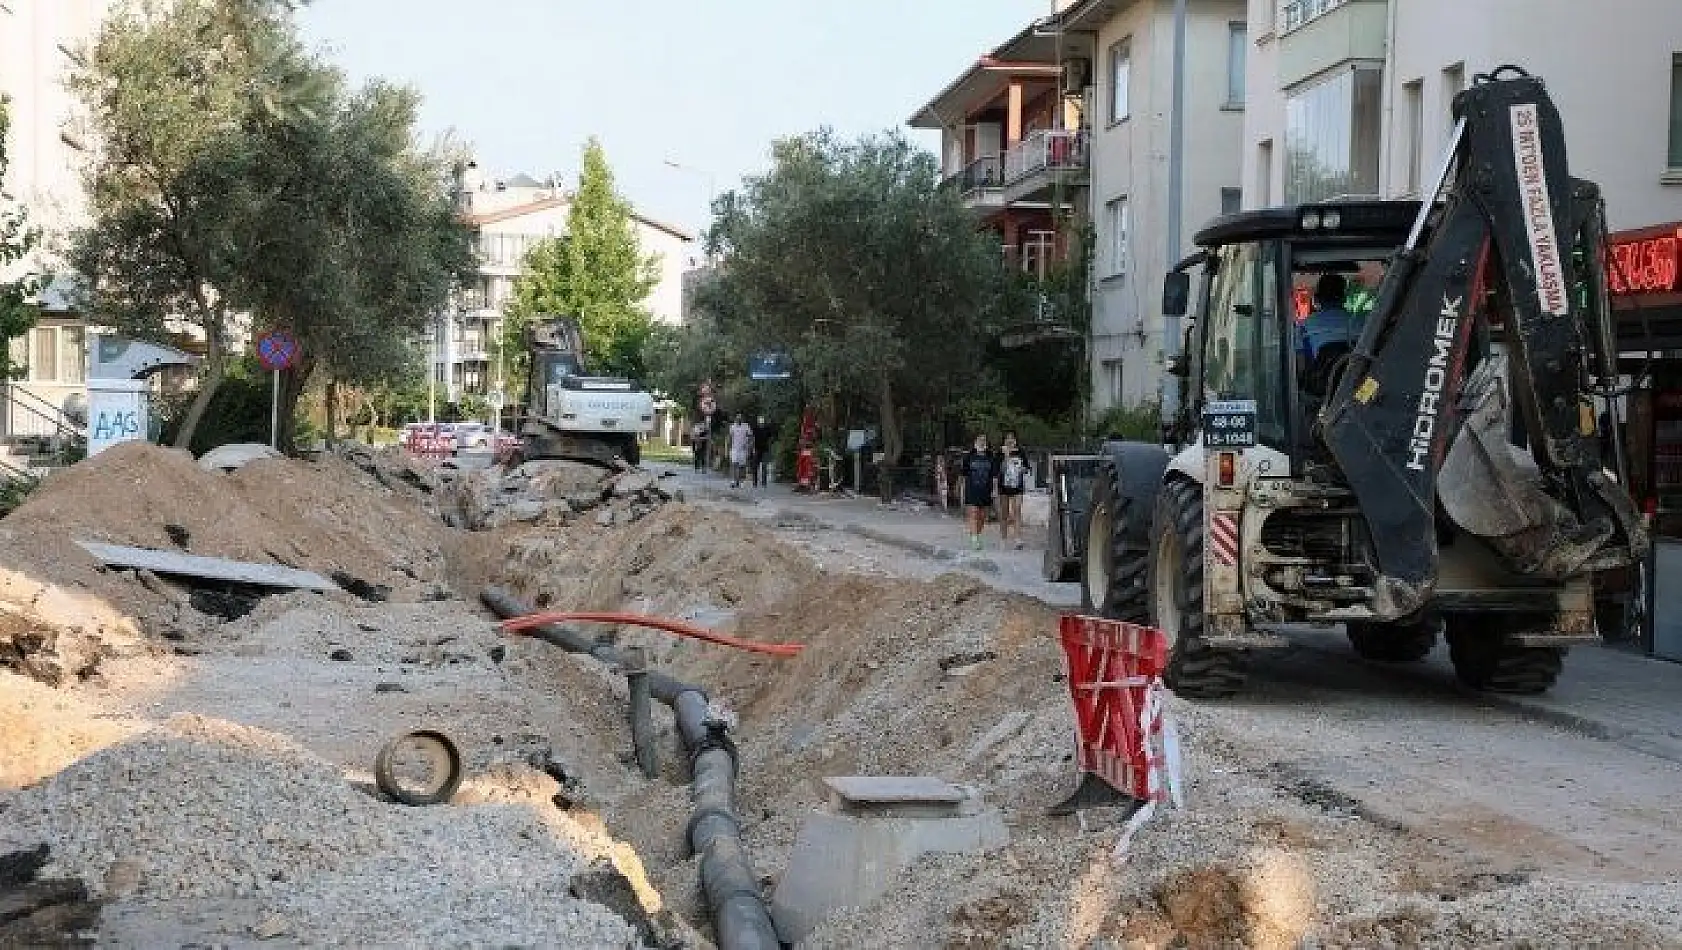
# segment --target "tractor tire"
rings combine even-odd
[[[1365,659],[1393,663],[1419,661],[1426,657],[1435,646],[1440,622],[1431,618],[1406,622],[1392,623],[1352,622],[1347,623],[1347,635],[1357,655]]]
[[[1215,648],[1205,639],[1206,617],[1204,610],[1204,506],[1201,486],[1180,479],[1166,484],[1156,500],[1146,582],[1149,622],[1169,636],[1170,654],[1164,682],[1180,696],[1195,699],[1225,699],[1239,692],[1244,683],[1243,657],[1235,651]]]
[[[1528,647],[1506,642],[1506,634],[1534,622],[1535,618],[1522,615],[1467,615],[1449,615],[1446,619],[1446,637],[1457,678],[1466,686],[1486,692],[1521,695],[1540,694],[1552,687],[1563,669],[1564,649],[1555,647]]]
[[[1062,518],[1054,503],[1050,516],[1044,552],[1042,558],[1042,578],[1051,583],[1063,583],[1076,580],[1076,571],[1063,556],[1063,543]]]
[[[1087,540],[1081,564],[1082,607],[1105,618],[1143,624],[1150,621],[1146,582],[1151,550],[1128,539],[1124,526],[1126,507],[1137,502],[1121,492],[1121,482],[1113,462],[1103,462],[1093,484]]]
[[[640,441],[636,435],[629,435],[623,447],[624,458],[626,462],[633,467],[640,466]]]

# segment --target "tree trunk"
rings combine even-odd
[[[336,377],[330,377],[326,383],[325,394],[325,443],[330,447],[337,442],[338,402],[338,381]]]
[[[279,449],[289,455],[296,453],[297,419],[297,406],[316,365],[315,359],[306,355],[300,357],[290,370],[282,376],[279,428],[280,432]]]
[[[222,330],[223,315],[218,311],[207,319],[205,326],[207,340],[206,371],[200,382],[200,387],[189,407],[173,443],[176,448],[189,449],[198,427],[214,395],[226,376],[227,360]]]
[[[879,423],[884,454],[883,465],[890,467],[897,465],[903,450],[903,440],[897,415],[897,409],[890,379],[886,373],[881,373],[879,377],[878,399]]]

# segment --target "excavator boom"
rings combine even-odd
[[[1478,78],[1455,99],[1456,133],[1434,194],[1423,203],[1413,233],[1386,272],[1370,318],[1318,420],[1319,433],[1369,524],[1378,578],[1375,612],[1401,618],[1425,606],[1435,583],[1439,518],[1448,517],[1484,539],[1518,571],[1555,579],[1629,563],[1644,553],[1647,538],[1624,486],[1607,476],[1598,441],[1593,396],[1611,396],[1616,373],[1605,288],[1604,218],[1597,186],[1570,177],[1561,120],[1541,80],[1510,66]]]

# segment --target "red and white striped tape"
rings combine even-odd
[[[1231,567],[1237,563],[1239,548],[1239,532],[1237,520],[1234,516],[1220,512],[1214,512],[1210,515],[1207,535],[1211,552],[1218,563]]]

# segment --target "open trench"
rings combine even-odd
[[[657,707],[658,774],[645,779],[632,756],[625,678],[598,662],[534,640],[503,636],[477,599],[492,584],[547,610],[629,611],[673,617],[748,639],[805,644],[795,658],[759,655],[626,627],[575,628],[645,652],[660,673],[700,687],[729,714],[738,759],[733,814],[763,897],[785,871],[801,823],[826,804],[825,776],[921,774],[974,787],[1009,827],[1009,843],[987,854],[924,857],[873,903],[832,913],[801,947],[1303,946],[1674,946],[1682,925],[1674,868],[1611,849],[1645,820],[1667,841],[1675,822],[1641,814],[1611,779],[1515,800],[1561,811],[1566,828],[1476,791],[1476,750],[1505,737],[1504,781],[1524,782],[1527,758],[1565,746],[1534,724],[1370,684],[1347,688],[1321,664],[1287,661],[1251,699],[1207,706],[1170,702],[1187,744],[1188,808],[1160,813],[1135,839],[1124,863],[1111,860],[1120,812],[1050,819],[1044,809],[1073,788],[1072,722],[1050,607],[961,574],[927,577],[878,548],[851,560],[840,541],[811,525],[777,527],[704,505],[652,502],[642,490],[601,513],[543,503],[529,519],[468,519],[486,530],[443,530],[462,510],[446,493],[409,492],[373,503],[347,494],[321,531],[364,517],[359,537],[391,537],[354,560],[311,562],[355,547],[338,534],[296,534],[281,546],[310,568],[353,570],[391,587],[388,601],[298,593],[270,596],[236,620],[202,616],[156,581],[85,571],[70,553],[9,563],[33,583],[51,573],[135,618],[141,640],[106,646],[91,671],[52,689],[0,671],[0,714],[26,727],[0,740],[0,851],[37,843],[20,829],[52,829],[58,871],[75,872],[104,904],[104,945],[380,943],[402,933],[419,940],[612,946],[611,898],[578,884],[601,866],[634,889],[645,944],[699,946],[718,935],[691,842],[691,762],[678,720]],[[115,543],[167,544],[162,523],[178,519],[215,554],[251,556],[286,529],[216,508],[194,522],[184,499],[138,498],[132,523],[83,517],[84,507],[51,497],[17,521],[36,533],[93,531]],[[364,795],[375,750],[392,734],[423,726],[442,729],[461,746],[469,777],[451,806],[404,810]],[[300,506],[340,487],[296,466],[251,474],[262,495]],[[186,500],[214,491],[183,469],[139,482],[114,456],[112,482],[177,486]],[[205,811],[183,826],[169,809],[136,817],[123,798],[155,794]],[[305,787],[229,747],[267,749],[320,781]],[[1663,766],[1623,761],[1633,792],[1665,785]],[[145,739],[169,755],[124,759],[123,748]],[[183,769],[183,783],[156,787],[161,766]],[[1424,740],[1425,730],[1465,735],[1451,743]],[[94,779],[116,784],[103,799],[86,789]]]

